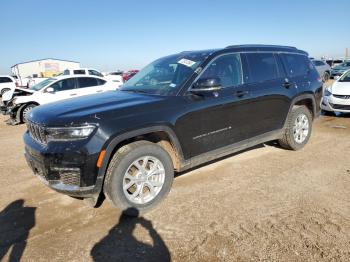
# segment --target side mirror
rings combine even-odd
[[[46,88],[45,92],[53,94],[54,92],[55,94],[55,92],[54,88],[50,87],[49,87],[47,88]]]
[[[334,75],[334,80],[337,80],[341,77],[337,75],[335,77]]]
[[[220,90],[222,86],[219,78],[203,78],[205,79],[200,79],[196,81],[191,89],[191,92],[210,92]]]

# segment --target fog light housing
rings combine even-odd
[[[62,184],[66,185],[75,186],[80,186],[81,182],[81,172],[80,168],[75,168],[57,167],[53,167],[52,170],[57,172],[59,176],[59,180]]]

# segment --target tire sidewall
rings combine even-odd
[[[312,130],[312,117],[310,112],[306,107],[302,106],[303,107],[298,107],[293,110],[291,116],[290,124],[289,126],[288,135],[290,136],[291,146],[294,150],[297,150],[303,148],[308,142],[311,136]],[[293,130],[294,124],[298,116],[302,114],[304,114],[307,118],[309,123],[309,127],[308,134],[305,140],[301,143],[296,142],[294,136]]]
[[[166,197],[169,192],[171,188],[174,176],[174,170],[171,159],[169,155],[164,149],[157,145],[143,145],[132,150],[122,157],[116,164],[112,172],[111,182],[108,190],[107,194],[114,205],[123,210],[131,208],[137,209],[141,214],[143,210],[144,211],[148,211],[154,207]],[[132,163],[145,155],[147,155],[155,157],[161,161],[164,167],[165,173],[165,180],[163,186],[161,190],[155,198],[151,201],[145,204],[137,204],[130,201],[125,195],[123,189],[123,181],[124,175],[127,170]]]
[[[33,104],[29,104],[25,106],[24,106],[21,111],[21,121],[25,123],[27,122],[27,119],[26,119],[24,111],[29,108],[31,108],[31,110],[35,107],[37,106]],[[27,115],[29,113],[28,111]]]

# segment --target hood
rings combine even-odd
[[[156,110],[159,106],[159,102],[166,100],[166,97],[144,94],[139,94],[123,91],[110,91],[102,93],[90,95],[69,99],[40,106],[32,110],[30,114],[30,120],[37,123],[50,126],[60,126],[74,123],[93,122],[98,122],[102,119],[111,119],[122,118],[128,115],[141,114],[147,110]]]
[[[350,82],[340,82],[336,81],[332,86],[331,89],[333,94],[340,95],[350,95]]]

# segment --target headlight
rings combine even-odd
[[[324,96],[330,96],[333,94],[331,92],[331,88],[329,87],[327,87],[324,92]]]
[[[84,139],[90,136],[93,131],[95,130],[96,126],[92,125],[88,125],[84,126],[74,127],[46,128],[47,141],[67,141]]]

